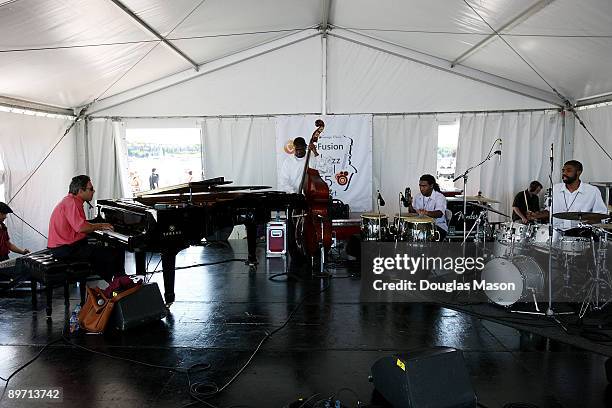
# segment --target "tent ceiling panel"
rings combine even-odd
[[[332,7],[332,24],[348,28],[364,28],[427,31],[446,31],[450,32],[490,34],[491,30],[463,1],[436,0],[432,1],[406,0],[381,0],[374,2],[366,0],[333,0]],[[475,9],[485,17],[493,27],[499,27],[528,7],[533,4],[534,0],[497,0],[482,2],[476,2],[470,0]]]
[[[167,36],[193,9],[197,7],[201,0],[174,0],[170,1],[164,0],[121,0],[123,4],[131,10],[163,36]]]
[[[128,69],[122,70],[113,75],[112,80],[108,81],[102,92],[95,95],[95,97],[101,99],[156,80],[161,77],[164,77],[193,68],[189,63],[176,55],[173,51],[159,43],[146,45],[152,50],[140,61],[134,61],[129,70]]]
[[[300,29],[314,26],[320,23],[321,9],[321,0],[261,0],[255,1],[233,0],[207,0],[174,31],[171,38],[175,38],[213,34],[224,34],[245,32],[293,29]]]
[[[333,113],[372,112],[386,113],[417,112],[447,112],[473,110],[531,109],[552,108],[550,104],[516,94],[398,57],[384,52],[366,47],[330,36],[328,60],[329,65],[328,80],[329,111]]]
[[[99,0],[47,0],[43,1],[33,0],[20,0],[0,8],[0,48],[9,49],[48,46],[62,46],[80,44],[105,43],[148,40],[152,38],[145,34],[118,8],[109,1]]]
[[[561,42],[553,38],[513,37],[507,40],[539,73],[545,79],[560,92],[571,100],[587,97],[604,93],[612,89],[612,80],[607,69],[601,68],[612,66],[612,39],[592,38],[566,38]],[[469,57],[463,64],[467,66],[474,67],[490,72],[494,72],[503,77],[544,89],[548,87],[504,42],[495,42],[490,44],[477,53]]]
[[[96,113],[95,116],[213,116],[218,115],[288,113],[312,113],[320,111],[321,91],[320,83],[321,73],[321,41],[319,37],[314,37],[268,53],[195,78]],[[309,66],[313,69],[302,71],[303,66]]]
[[[173,41],[177,46],[200,64],[242,51],[267,42],[292,34],[292,32],[278,33],[254,34],[233,36],[209,38],[200,39],[178,40]]]
[[[113,82],[124,73],[154,45],[148,44],[118,45],[101,47],[68,49],[25,53],[17,53],[3,56],[0,65],[0,88],[4,95],[57,106],[73,107],[83,105],[97,97]],[[153,72],[158,68],[150,67]]]

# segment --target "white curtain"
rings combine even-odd
[[[65,131],[71,124],[71,120],[4,112],[0,112],[0,143],[4,168],[5,194],[0,200],[9,203],[15,214],[9,215],[6,222],[12,242],[22,248],[27,248],[33,251],[46,247],[48,241],[41,234],[47,235],[50,214],[58,201],[67,194],[70,180],[76,169],[76,138],[74,129],[63,137]],[[33,227],[30,227],[18,219],[18,215]]]
[[[203,169],[205,178],[221,177],[233,181],[235,185],[242,185],[253,184],[277,187],[277,179],[275,147],[276,140],[275,119],[270,117],[262,118],[222,118],[206,119],[202,121],[202,144],[204,160]]]
[[[428,173],[436,176],[437,160],[438,123],[434,115],[410,116],[375,116],[373,122],[373,209],[376,208],[377,189],[381,194],[386,202],[385,207],[380,211],[390,215],[399,211],[398,197],[400,192],[404,192],[405,187],[410,187],[414,196],[418,191],[418,182],[420,175]]]
[[[581,178],[587,181],[612,181],[612,162],[580,124],[576,121],[575,125],[574,146],[574,154],[573,158],[583,163],[584,169]],[[598,142],[605,148],[608,153],[612,155],[612,137],[610,136],[612,131],[612,106],[605,106],[601,107],[593,108],[578,111],[578,114]]]
[[[125,148],[125,126],[122,122],[96,119],[88,122],[87,143],[87,158],[90,177],[96,191],[94,199],[102,199],[126,197],[131,195],[127,177],[127,154]]]
[[[554,144],[555,157],[559,158],[562,149],[561,130],[562,118],[558,112],[539,112],[474,114],[461,115],[456,167],[456,175],[463,173],[466,169],[481,162],[487,155],[496,139],[501,138],[503,143],[501,163],[497,156],[470,172],[466,189],[468,195],[476,195],[480,190],[483,195],[501,201],[493,207],[511,216],[511,206],[514,195],[518,192],[527,188],[531,180],[538,180],[547,188],[550,168],[550,147]],[[560,176],[561,159],[554,163],[553,181],[558,183]],[[463,189],[463,184],[461,180],[455,183],[457,188]],[[497,216],[491,214],[491,220],[501,220]]]

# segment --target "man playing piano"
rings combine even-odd
[[[49,225],[48,247],[56,258],[74,261],[85,261],[90,262],[96,274],[108,282],[115,276],[124,275],[124,251],[115,248],[89,245],[87,241],[87,234],[99,230],[113,230],[112,225],[107,223],[91,223],[86,220],[83,206],[85,202],[90,202],[95,191],[89,176],[80,175],[72,178],[69,188],[69,194],[60,201],[52,212]]]
[[[13,212],[11,208],[6,204],[0,201],[0,261],[4,261],[9,259],[9,253],[13,252],[24,255],[30,252],[28,249],[21,249],[11,243],[7,228],[4,223],[5,219],[6,219],[8,214]]]

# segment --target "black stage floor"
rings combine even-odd
[[[207,401],[219,407],[282,407],[301,396],[316,401],[333,394],[347,406],[356,407],[357,396],[364,403],[371,403],[373,388],[368,381],[369,368],[377,359],[392,353],[433,346],[451,346],[462,350],[479,400],[485,407],[501,407],[510,402],[532,403],[539,407],[603,407],[611,405],[604,367],[606,357],[457,311],[431,304],[376,304],[359,302],[360,282],[342,268],[334,272],[338,278],[329,280],[313,279],[303,273],[289,279],[268,280],[271,275],[285,270],[281,259],[265,260],[262,248],[258,248],[261,262],[256,273],[240,262],[177,271],[177,300],[171,308],[170,316],[156,325],[123,333],[110,332],[103,336],[85,335],[72,339],[75,343],[103,352],[156,365],[186,367],[201,363],[211,364],[209,370],[192,372],[192,380],[199,383],[212,382],[221,387],[240,369],[266,334],[281,326],[305,294],[327,289],[321,293],[308,297],[286,326],[267,341],[241,375],[221,393]],[[119,361],[59,342],[48,347],[39,358],[11,379],[8,389],[63,388],[62,404],[3,398],[1,406],[126,407],[181,407],[194,401],[188,393],[188,379],[184,373]],[[29,297],[0,299],[0,377],[5,378],[38,353],[45,344],[59,338],[69,313],[64,307],[61,290],[57,290],[52,320],[45,319],[43,298],[36,313],[31,310]],[[182,252],[176,262],[180,266],[246,256],[246,241],[231,241],[232,249],[192,247]],[[74,289],[71,303],[76,304],[78,296]],[[161,281],[161,274],[156,274],[152,280]]]

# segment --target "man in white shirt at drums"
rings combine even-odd
[[[604,214],[608,214],[608,210],[597,187],[583,182],[580,179],[583,169],[583,164],[575,160],[570,160],[563,165],[562,172],[562,183],[555,184],[553,187],[553,214],[557,213],[574,212],[592,212]],[[582,228],[578,228],[580,222],[571,220],[565,220],[553,217],[553,225],[555,232],[562,231],[564,236],[577,236],[590,237],[590,230]],[[553,239],[556,240],[560,235],[556,233]]]
[[[447,201],[445,196],[440,192],[440,188],[433,175],[425,174],[419,178],[419,186],[420,192],[414,196],[408,208],[410,212],[415,212],[421,215],[427,216],[435,219],[436,227],[440,235],[440,241],[444,240],[448,232],[448,226],[445,214],[447,207]]]

